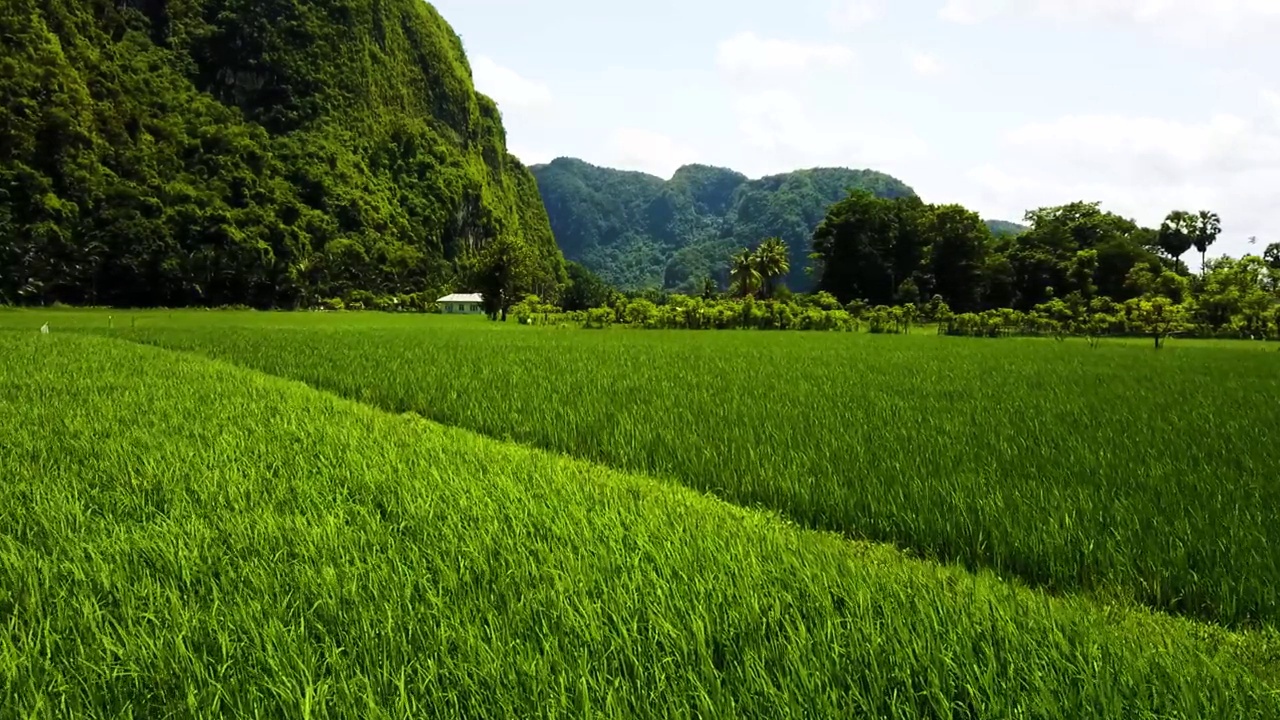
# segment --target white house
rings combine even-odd
[[[451,313],[474,314],[483,312],[482,296],[478,293],[453,293],[437,299],[443,313]]]

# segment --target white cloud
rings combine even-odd
[[[840,113],[817,113],[808,108],[796,94],[783,90],[771,90],[744,95],[738,98],[734,108],[739,120],[739,129],[744,141],[753,151],[753,160],[776,170],[786,170],[817,165],[844,165],[856,167],[886,167],[921,158],[929,153],[925,142],[912,132],[898,128],[857,127]]]
[[[989,212],[1021,215],[1021,210],[1079,200],[1104,200],[1104,207],[1152,226],[1172,209],[1214,209],[1223,216],[1224,234],[1216,250],[1242,252],[1247,236],[1256,235],[1269,241],[1280,240],[1280,220],[1274,213],[1274,188],[1280,187],[1280,96],[1264,91],[1254,112],[1238,114],[1219,113],[1191,123],[1158,118],[1111,115],[1078,115],[1018,127],[1005,135],[1005,152],[969,173],[975,197],[966,199]]]
[[[497,63],[487,56],[480,55],[472,61],[473,78],[478,90],[494,99],[502,110],[515,109],[540,109],[549,106],[552,101],[552,94],[546,85],[526,78],[516,72]]]
[[[903,162],[928,155],[928,148],[920,137],[906,128],[876,122],[879,114],[861,106],[856,95],[833,95],[826,90],[840,79],[831,76],[821,77],[821,70],[850,73],[857,61],[852,49],[840,44],[807,43],[763,38],[748,31],[721,42],[717,59],[733,98],[731,109],[737,123],[738,136],[727,142],[740,144],[739,158],[730,163],[741,171],[756,175],[794,170],[803,167],[841,165],[889,170]],[[839,9],[845,21],[868,22],[879,9],[881,0],[863,4],[843,4]]]
[[[751,76],[774,73],[792,73],[814,67],[846,67],[854,62],[854,54],[852,50],[840,44],[809,43],[763,38],[752,32],[743,32],[721,42],[718,47],[717,64],[723,70],[731,74]]]
[[[1280,94],[1269,90],[1264,90],[1261,94],[1263,104],[1266,107],[1265,116],[1269,122],[1280,125]]]
[[[1173,39],[1194,44],[1219,41],[1248,34],[1261,35],[1280,28],[1280,3],[1276,0],[946,0],[939,12],[939,18],[956,23],[970,24],[1001,16],[1018,16],[1058,22],[1096,24],[1101,23],[1149,28]]]
[[[939,59],[933,54],[918,52],[911,55],[911,66],[916,73],[923,76],[932,76],[941,73],[942,69],[942,65]]]
[[[831,8],[829,19],[832,25],[839,29],[846,30],[858,29],[878,19],[882,13],[882,0],[838,0]]]
[[[1074,165],[1088,171],[1139,182],[1158,176],[1166,180],[1205,178],[1226,181],[1240,173],[1269,168],[1280,168],[1280,133],[1262,117],[1252,119],[1230,114],[1217,114],[1202,122],[1186,123],[1156,118],[1097,115],[1068,116],[1049,123],[1029,124],[1011,131],[1006,138],[1027,159],[1069,157]]]
[[[697,151],[663,134],[639,128],[625,127],[615,131],[610,139],[611,165],[623,169],[638,170],[669,179],[679,167],[697,161]]]
[[[521,144],[509,144],[508,148],[508,152],[520,160],[524,165],[529,166],[548,163],[556,157],[555,153],[548,152],[535,148],[525,146]]]
[[[941,19],[958,24],[973,24],[983,19],[989,13],[983,13],[981,0],[948,0],[940,10],[938,14]]]

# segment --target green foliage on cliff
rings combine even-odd
[[[700,289],[704,278],[711,276],[723,287],[728,283],[728,256],[735,247],[754,246],[767,237],[780,237],[788,247],[791,271],[784,281],[791,289],[807,289],[813,282],[805,271],[813,232],[830,205],[845,197],[851,189],[863,189],[885,198],[912,196],[915,191],[895,178],[874,171],[833,168],[816,168],[752,180],[732,170],[701,165],[682,166],[669,181],[643,173],[600,168],[576,159],[563,158],[533,168],[557,240],[566,257],[581,262],[613,285],[628,289],[658,286],[690,292]]]
[[[416,0],[7,0],[0,10],[0,190],[0,302],[193,305],[243,303],[259,306],[293,306],[360,291],[390,294],[478,287],[496,257],[519,257],[518,290],[553,296],[566,277],[533,177],[506,149],[500,114],[493,101],[475,91],[461,41],[430,5]]]

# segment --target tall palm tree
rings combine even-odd
[[[763,281],[765,298],[773,297],[775,286],[775,279],[785,276],[790,270],[787,247],[779,237],[771,237],[762,242],[752,257],[757,272]]]
[[[1205,258],[1207,250],[1216,240],[1221,231],[1221,223],[1220,218],[1216,212],[1202,210],[1198,214],[1196,225],[1196,231],[1192,237],[1195,248],[1200,252],[1202,261],[1202,278],[1205,272]]]
[[[1190,249],[1198,232],[1198,219],[1193,215],[1185,211],[1175,210],[1168,215],[1160,227],[1158,238],[1158,245],[1170,258],[1176,261]]]
[[[761,280],[753,257],[750,251],[744,248],[732,256],[730,274],[733,285],[737,288],[737,292],[743,296],[754,295]]]

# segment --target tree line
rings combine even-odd
[[[776,237],[732,253],[728,287],[721,290],[709,276],[696,296],[652,290],[624,294],[609,290],[582,267],[574,270],[579,286],[597,288],[573,303],[549,304],[534,296],[513,309],[521,322],[569,322],[595,327],[617,324],[657,328],[754,328],[906,332],[922,323],[936,323],[940,333],[991,337],[1009,334],[1079,335],[1096,339],[1110,335],[1145,335],[1158,345],[1171,335],[1280,339],[1280,242],[1269,245],[1261,254],[1210,259],[1206,255],[1221,233],[1221,219],[1213,211],[1172,211],[1159,228],[1146,228],[1086,201],[1028,211],[1026,231],[996,236],[979,216],[958,205],[928,205],[914,197],[884,199],[856,190],[830,210],[813,235],[812,256],[817,292],[795,295],[781,281],[791,268],[785,245]],[[1181,258],[1193,248],[1201,255],[1201,271],[1193,274]]]
[[[1105,296],[1121,302],[1141,294],[1128,280],[1136,266],[1157,274],[1166,270],[1188,274],[1180,258],[1193,244],[1211,245],[1216,236],[1216,226],[1202,230],[1184,219],[1188,213],[1175,213],[1161,230],[1141,227],[1133,221],[1100,209],[1098,203],[1079,202],[1026,212],[1027,231],[995,237],[977,214],[957,204],[931,205],[914,198],[884,200],[856,191],[832,207],[813,237],[812,252],[818,289],[828,291],[845,303],[858,298],[872,304],[916,303],[938,294],[953,309],[964,312],[1006,307],[1025,311],[1055,298]]]

